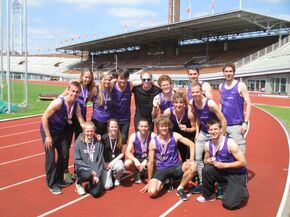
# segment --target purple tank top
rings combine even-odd
[[[60,109],[55,111],[54,113],[48,120],[50,134],[53,136],[61,134],[63,134],[63,131],[65,127],[68,123],[68,116],[63,96],[58,98],[61,99],[62,103]],[[77,106],[78,105],[76,101],[74,104],[73,115],[75,115]],[[40,126],[40,130],[44,132],[43,123],[41,122]]]
[[[89,92],[87,87],[85,88],[82,87],[81,90],[79,97],[78,96],[77,101],[80,107],[82,116],[86,121],[87,108],[86,105],[88,97]]]
[[[148,154],[148,147],[151,140],[151,133],[149,130],[149,134],[147,139],[145,143],[146,143],[146,157],[145,156],[143,157],[142,154],[142,143],[140,138],[139,137],[137,131],[135,135],[134,150],[134,156],[139,159],[141,158],[145,158],[149,157],[147,156]]]
[[[164,157],[162,157],[162,150],[163,144],[162,146],[158,139],[158,136],[155,136],[154,139],[156,146],[156,157],[157,161],[156,162],[157,166],[157,170],[166,168],[171,167],[173,167],[181,165],[181,161],[179,160],[179,156],[178,147],[176,142],[174,138],[172,133],[170,133],[170,137]]]
[[[205,105],[204,105],[202,109],[199,109],[195,104],[194,100],[192,100],[192,104],[194,108],[194,110],[200,123],[200,128],[203,132],[208,134],[208,130],[207,125],[208,121],[214,118],[218,119],[217,118],[215,114],[209,110],[208,103],[209,99],[206,99]]]
[[[129,121],[131,116],[130,108],[131,104],[131,95],[130,82],[128,82],[126,87],[124,91],[121,91],[118,89],[116,83],[113,87],[112,92],[111,98],[112,96],[112,117],[118,120],[119,121]]]
[[[102,122],[107,122],[111,117],[112,109],[111,100],[111,96],[110,96],[108,91],[106,90],[104,90],[103,93],[103,104],[99,106],[98,104],[98,100],[97,95],[94,97],[93,98],[93,119]]]
[[[216,156],[213,156],[213,145],[212,140],[209,140],[209,149],[210,157],[214,157],[217,158],[215,160],[219,162],[228,163],[230,163],[236,161],[236,160],[232,154],[230,153],[229,152],[227,147],[228,145],[228,137],[225,137],[224,145],[222,149],[223,150],[218,151],[215,155]],[[230,173],[234,173],[243,174],[247,172],[247,171],[246,167],[242,167],[240,168],[229,168],[223,169]]]
[[[173,106],[173,104],[172,99],[168,100],[165,100],[163,96],[163,95],[162,91],[160,94],[159,92],[160,102],[160,107],[159,105],[161,112],[162,115],[165,110],[166,109],[172,106]]]
[[[244,113],[243,115],[244,108],[243,110],[244,101],[243,97],[241,97],[238,90],[238,86],[239,82],[237,82],[234,87],[230,89],[226,89],[225,87],[225,83],[222,84],[221,89],[222,112],[224,115],[227,121],[227,125],[229,126],[242,124],[244,120]]]

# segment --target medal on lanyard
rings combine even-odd
[[[88,92],[87,88],[83,88],[83,85],[81,85],[81,89],[83,97],[83,104],[85,108],[86,106],[86,101],[88,97]]]
[[[142,137],[140,132],[141,147],[142,153],[141,155],[142,159],[148,158],[147,157],[147,151],[148,139],[149,135],[148,134],[146,138],[143,142]]]
[[[108,108],[107,103],[108,105],[109,97],[107,93],[103,93],[104,104],[103,108],[104,106],[104,110],[105,112]]]
[[[111,155],[113,159],[116,157],[115,154],[115,150],[117,142],[117,140],[116,138],[113,146],[112,141],[112,140],[109,136],[110,145],[112,153],[112,155]]]
[[[88,142],[86,142],[87,146],[87,153],[88,151],[90,161],[93,162],[93,154],[95,150],[95,146],[93,141],[92,141],[90,146]]]
[[[166,144],[163,144],[160,142],[161,155],[160,160],[162,160],[162,161],[166,159],[166,156],[167,146],[170,140],[170,136],[165,143]]]
[[[215,161],[216,159],[216,157],[220,147],[220,142],[216,147],[212,142],[213,153],[212,160]]]
[[[177,117],[176,111],[175,114],[175,118],[177,123],[180,129],[181,122],[184,116],[184,110],[179,120]]]
[[[66,100],[64,99],[65,104],[66,108],[67,115],[68,119],[67,121],[69,122],[67,123],[71,125],[72,123],[72,118],[74,107],[75,104],[72,105],[70,109],[69,110],[69,106]]]

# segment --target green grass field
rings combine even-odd
[[[269,112],[278,118],[285,124],[289,131],[290,129],[290,108],[280,107],[276,106],[262,105],[257,105],[257,107],[261,108]]]
[[[31,115],[39,114],[43,113],[45,109],[46,109],[50,102],[51,101],[42,101],[38,99],[39,94],[59,94],[63,92],[65,88],[66,87],[60,86],[46,85],[40,84],[36,84],[28,83],[28,107],[26,108],[20,108],[17,112],[9,114],[0,114],[0,120],[9,118],[13,118]],[[14,104],[18,104],[24,101],[24,84],[22,83],[15,82],[11,82],[11,103]],[[4,101],[8,102],[7,101],[7,86],[6,86],[3,91],[4,95]]]

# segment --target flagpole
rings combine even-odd
[[[7,88],[8,88],[7,91],[8,95],[7,99],[8,109],[8,114],[12,113],[11,112],[11,100],[10,83],[10,35],[11,15],[10,11],[11,12],[10,0],[6,0],[6,13],[7,17],[6,24],[7,32],[7,37],[6,42],[7,40],[7,52],[6,50],[7,64],[6,70]]]
[[[25,21],[24,28],[24,42],[25,58],[25,83],[24,81],[25,89],[25,107],[28,107],[28,65],[27,48],[27,0],[24,0],[24,23]]]
[[[242,10],[242,0],[240,0],[240,10]]]
[[[0,38],[1,42],[0,41],[1,45],[1,82],[0,86],[1,90],[1,100],[3,100],[4,96],[3,92],[4,92],[3,75],[3,30],[4,32],[3,27],[4,14],[3,11],[3,1],[1,0],[0,5],[0,13],[1,11],[0,20],[0,26],[1,36],[0,34],[1,40]]]
[[[212,0],[211,7],[212,11],[212,15],[214,15],[214,0]]]

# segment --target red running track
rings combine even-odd
[[[95,199],[88,195],[80,198],[74,191],[74,185],[63,189],[63,195],[52,195],[45,184],[44,169],[44,157],[38,129],[39,129],[40,117],[10,121],[0,122],[0,208],[2,216],[44,216],[48,215],[55,216],[145,216],[165,216],[167,210],[169,216],[198,216],[202,217],[217,216],[227,216],[254,217],[258,216],[269,217],[275,216],[279,207],[286,183],[289,160],[289,151],[287,137],[278,122],[271,116],[257,108],[253,108],[249,132],[247,136],[247,159],[250,172],[249,189],[250,197],[246,206],[238,210],[230,211],[223,209],[220,201],[200,204],[195,201],[196,195],[192,195],[187,202],[179,201],[174,191],[170,193],[166,193],[157,199],[150,199],[147,194],[142,194],[138,192],[143,185],[132,184],[130,177],[126,179],[121,187],[105,192],[101,198]],[[290,100],[286,105],[290,106]]]

